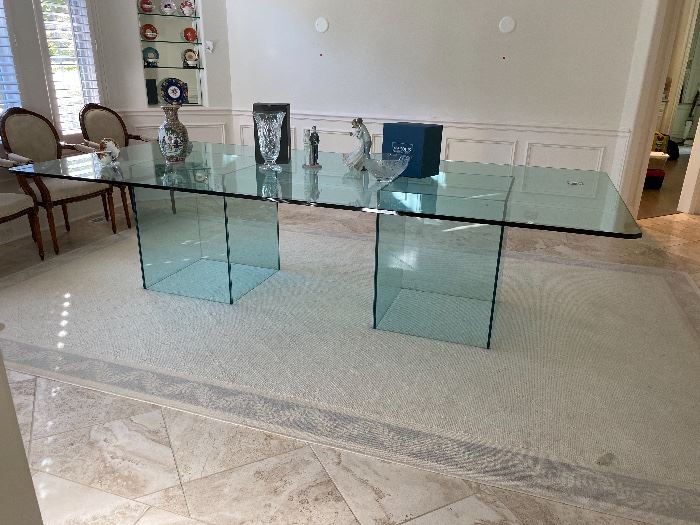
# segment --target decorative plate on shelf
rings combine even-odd
[[[175,78],[166,78],[160,83],[161,94],[164,100],[167,104],[180,105],[188,103],[188,87],[186,83],[179,79]]]
[[[183,34],[184,39],[188,42],[193,42],[197,41],[197,32],[194,28],[190,27],[184,29]]]
[[[184,66],[192,68],[198,67],[198,58],[199,60],[198,53],[194,50],[188,47],[183,53]]]
[[[152,24],[144,24],[141,28],[141,36],[146,40],[151,40],[149,41],[155,40],[158,36],[158,31],[156,27]]]
[[[155,67],[158,65],[159,53],[155,48],[151,47],[147,47],[142,50],[142,53],[145,67]]]
[[[154,0],[140,0],[139,4],[140,6],[141,11],[145,13],[152,13],[155,7],[153,1]]]
[[[177,4],[175,1],[167,0],[162,0],[160,6],[160,10],[162,14],[167,15],[172,15],[177,13]]]
[[[159,59],[159,53],[155,48],[151,47],[147,47],[142,50],[143,58],[146,60],[151,59],[155,59],[155,60]]]
[[[194,16],[196,11],[195,5],[193,0],[185,0],[181,2],[180,7],[181,10],[184,16]]]

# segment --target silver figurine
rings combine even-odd
[[[318,163],[320,138],[315,125],[311,130],[305,130],[304,140],[306,163],[302,166],[306,169],[320,169],[322,166]]]

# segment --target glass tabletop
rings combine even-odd
[[[347,168],[338,153],[319,153],[320,170],[303,169],[303,152],[293,151],[291,161],[277,174],[262,170],[255,164],[254,147],[193,142],[192,149],[185,162],[167,166],[155,142],[122,148],[118,163],[104,167],[94,154],[72,156],[58,160],[17,167],[12,170],[22,174],[98,182],[115,182],[130,186],[166,189],[225,196],[429,218],[629,238],[641,238],[641,232],[608,176],[602,172],[450,161],[443,161],[437,174],[421,178],[400,177],[389,183],[377,181],[371,174]]]

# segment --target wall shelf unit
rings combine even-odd
[[[199,36],[201,32],[199,10],[199,0],[195,4],[195,12],[190,16],[183,13],[179,1],[173,3],[178,7],[178,11],[172,14],[167,14],[160,11],[160,2],[153,1],[153,11],[148,13],[138,9],[139,34],[141,35],[141,44],[147,103],[149,107],[157,107],[165,103],[161,91],[161,85],[166,79],[175,78],[185,83],[188,91],[188,101],[182,105],[195,106],[202,106],[203,45]],[[155,27],[156,38],[146,38],[147,31],[143,28],[149,25]],[[192,33],[192,29],[194,38],[191,42],[185,38],[185,32]],[[197,60],[191,60],[193,51]],[[192,65],[188,65],[188,58]]]

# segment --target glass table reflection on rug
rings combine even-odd
[[[156,144],[139,144],[122,149],[118,164],[104,167],[92,153],[12,169],[18,174],[100,182],[118,182],[130,188],[138,235],[143,283],[145,289],[228,303],[233,303],[280,270],[278,204],[285,203],[376,213],[376,234],[374,296],[374,328],[475,346],[490,348],[502,251],[507,226],[621,238],[641,238],[641,232],[606,173],[601,172],[443,161],[438,174],[421,178],[400,177],[391,182],[378,182],[369,173],[347,169],[340,154],[320,153],[321,170],[305,170],[303,152],[293,152],[292,160],[277,173],[257,167],[253,147],[194,142],[185,163],[167,165]]]

